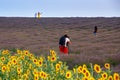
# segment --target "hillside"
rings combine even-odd
[[[120,18],[80,18],[78,17],[74,18],[43,18],[39,19],[31,18],[3,17],[0,17],[0,49],[4,49],[3,48],[7,49],[20,48],[24,49],[28,49],[32,52],[36,53],[36,55],[44,54],[48,53],[50,49],[54,49],[59,55],[58,41],[61,36],[65,34],[67,34],[70,36],[72,43],[70,46],[70,52],[68,56],[67,57],[64,55],[60,55],[60,59],[67,62],[71,67],[76,64],[89,63],[97,63],[101,64],[107,62],[111,63],[112,65],[116,67],[117,71],[119,69],[120,61]],[[98,26],[98,32],[97,36],[94,36],[93,33],[94,27],[95,25]],[[73,63],[71,64],[68,63]]]

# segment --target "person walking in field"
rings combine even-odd
[[[69,50],[69,45],[71,42],[69,36],[66,34],[60,38],[59,41],[59,46],[60,52],[65,53],[63,54],[68,54]]]
[[[94,28],[94,32],[93,32],[95,36],[96,36],[98,28],[97,27],[96,25]]]
[[[37,18],[39,19],[41,17],[41,13],[39,12],[38,11]]]

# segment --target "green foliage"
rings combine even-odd
[[[106,61],[112,65],[114,66],[118,65],[120,61],[110,58],[109,57]]]

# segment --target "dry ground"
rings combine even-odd
[[[0,20],[0,49],[11,49],[15,48],[28,49],[37,55],[46,54],[48,54],[50,49],[54,49],[59,55],[61,60],[63,61],[67,61],[69,66],[72,67],[77,64],[90,63],[95,63],[102,64],[106,62],[108,62],[112,64],[115,68],[114,72],[115,71],[120,71],[120,18],[73,18],[43,18],[39,19],[31,18],[13,18],[1,17]],[[65,34],[67,34],[70,36],[72,43],[70,46],[70,52],[68,56],[65,55],[61,55],[59,52],[58,43],[60,37]],[[98,32],[97,36],[94,36],[93,34],[93,30],[95,25],[99,26],[98,27]]]

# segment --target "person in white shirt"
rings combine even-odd
[[[60,52],[65,53],[63,54],[68,54],[69,50],[68,47],[69,49],[69,45],[71,42],[69,36],[66,34],[60,38],[59,42],[59,46]]]

